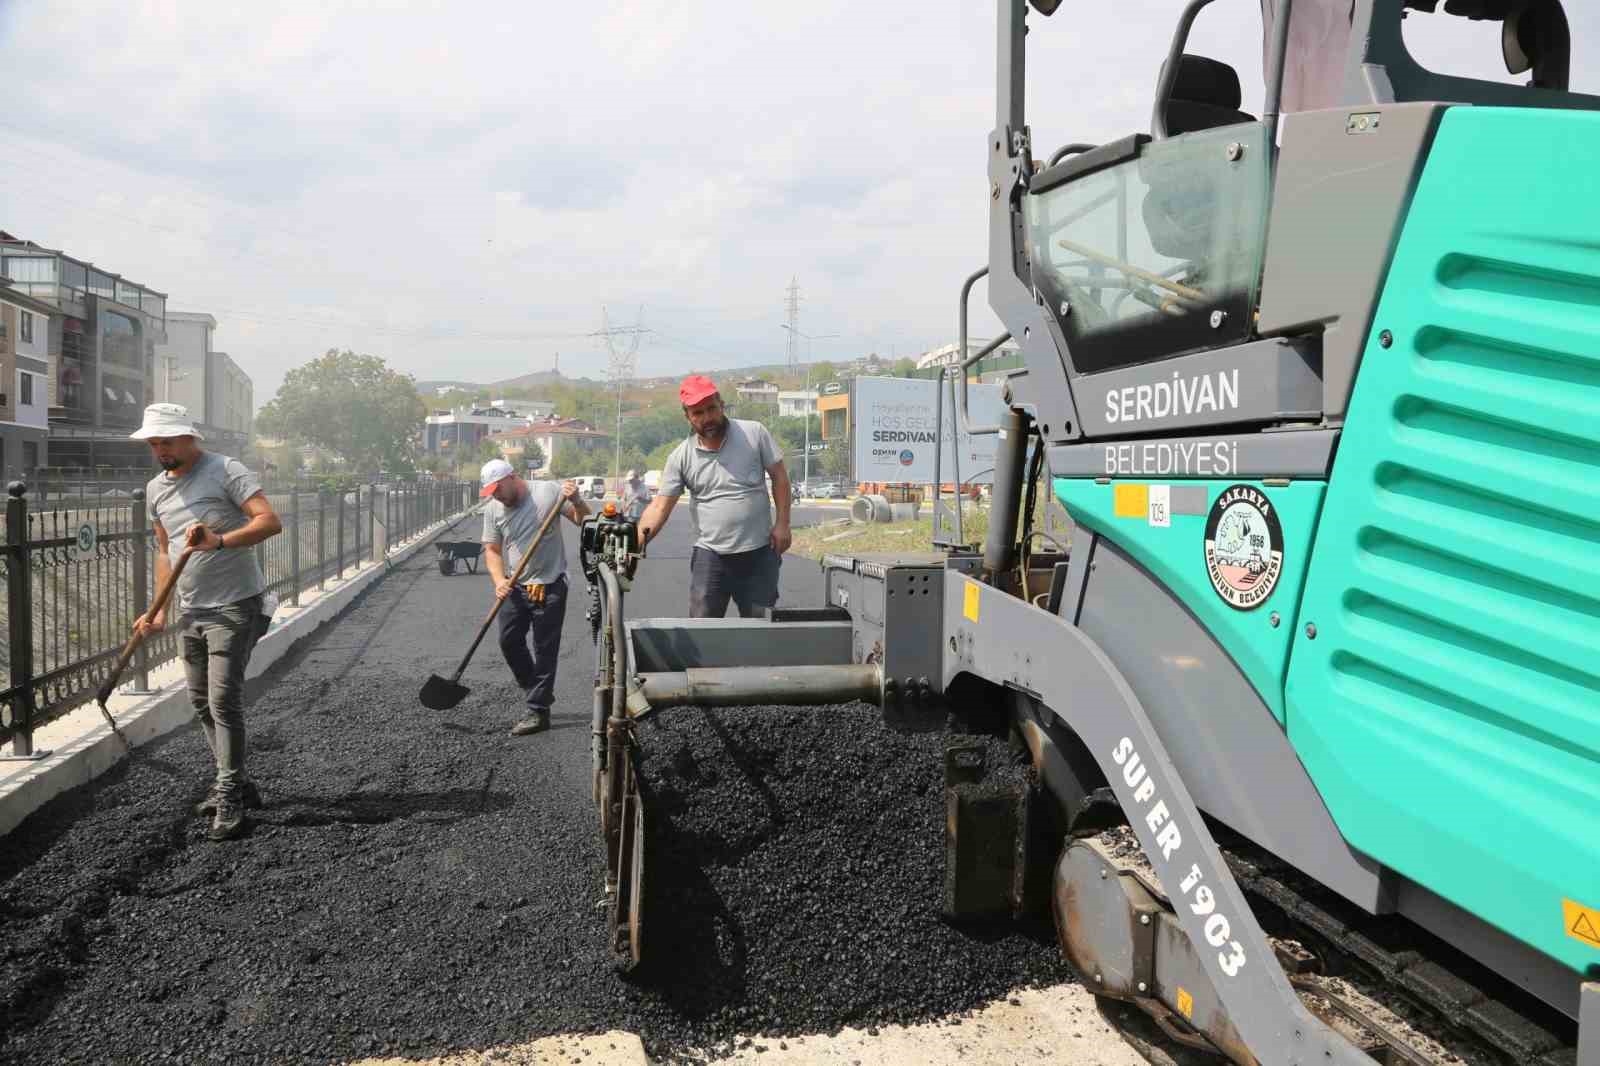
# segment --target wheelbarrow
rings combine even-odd
[[[454,576],[457,562],[463,563],[469,573],[476,574],[476,568],[484,546],[479,541],[442,541],[436,543],[439,572],[445,576]]]

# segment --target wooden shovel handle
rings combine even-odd
[[[163,611],[184,568],[196,549],[190,546],[182,551],[167,578],[161,585],[151,606],[139,619],[143,620],[153,620]],[[124,645],[103,691],[113,690],[143,638],[143,634],[136,630]]]

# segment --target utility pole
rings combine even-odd
[[[604,337],[609,354],[608,376],[616,390],[616,436],[614,477],[618,484],[618,491],[620,496],[620,469],[622,397],[624,388],[633,381],[636,368],[636,358],[643,336],[650,331],[642,324],[643,310],[640,306],[635,326],[629,327],[622,326],[614,327],[610,324],[608,309],[602,306],[603,329],[592,335]],[[617,339],[624,336],[631,337],[625,350],[618,346]]]
[[[792,277],[791,284],[787,290],[787,322],[785,328],[789,330],[789,338],[787,348],[788,371],[792,374],[798,370],[799,362],[799,291],[797,277]]]
[[[833,334],[813,336],[801,333],[796,326],[784,322],[781,326],[789,332],[789,342],[791,351],[798,350],[798,338],[803,337],[807,342],[804,392],[809,406],[805,415],[805,442],[803,464],[803,482],[809,482],[809,458],[810,452],[809,425],[810,417],[815,408],[815,401],[811,395],[810,378],[812,359],[812,342],[817,339],[836,339],[839,335]],[[796,313],[797,307],[791,300],[791,318]],[[792,361],[790,369],[794,369]]]

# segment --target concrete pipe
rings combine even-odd
[[[852,520],[858,524],[886,523],[892,520],[891,505],[884,495],[862,495],[853,502],[851,510]]]
[[[908,521],[915,520],[918,516],[920,504],[912,502],[903,502],[890,505],[891,521]]]

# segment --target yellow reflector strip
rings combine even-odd
[[[1129,517],[1144,520],[1148,515],[1148,502],[1149,486],[1145,484],[1135,484],[1119,483],[1114,485],[1114,516],[1119,517]]]
[[[964,592],[964,617],[975,624],[979,621],[980,609],[980,592],[977,583],[967,580]]]
[[[1194,1005],[1192,995],[1180,985],[1176,990],[1176,998],[1178,1010],[1186,1020],[1192,1020],[1193,1010]]]

